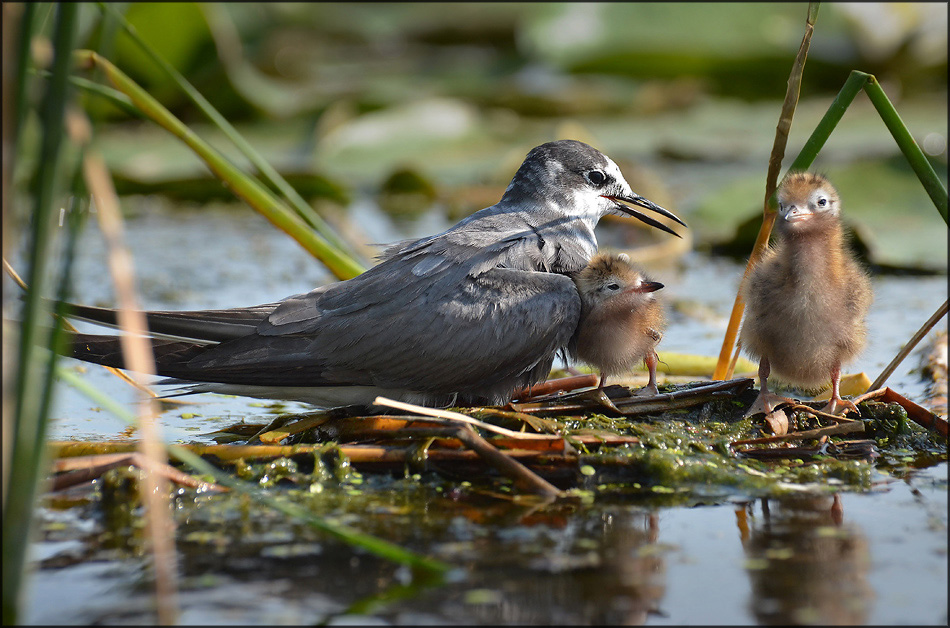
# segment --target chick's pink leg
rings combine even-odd
[[[821,411],[833,414],[845,414],[848,410],[852,410],[860,415],[860,412],[855,404],[849,400],[842,399],[840,395],[840,364],[835,364],[831,371],[832,393],[831,399]]]
[[[655,351],[651,351],[643,360],[648,368],[649,376],[649,380],[648,384],[634,393],[635,396],[651,396],[659,394],[656,379],[656,370],[658,363],[658,356]]]
[[[768,389],[768,384],[767,380],[770,373],[770,365],[767,357],[761,357],[758,372],[760,383],[760,393],[756,399],[745,414],[746,417],[758,414],[769,414],[779,406],[785,403],[795,403],[792,399],[772,393]]]

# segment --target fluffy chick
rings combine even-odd
[[[600,390],[604,387],[607,376],[628,371],[641,362],[645,362],[649,371],[649,383],[635,394],[645,395],[657,394],[656,369],[658,359],[655,349],[662,336],[664,317],[662,305],[654,293],[664,285],[650,280],[623,254],[599,253],[592,258],[587,267],[573,277],[582,301],[582,308],[580,322],[571,344],[571,354],[600,371]]]
[[[841,365],[852,361],[864,348],[866,333],[865,318],[873,298],[870,280],[846,246],[840,220],[840,195],[825,177],[811,173],[792,173],[787,176],[778,190],[777,242],[752,269],[744,293],[747,309],[740,337],[741,345],[750,356],[759,359],[760,394],[748,413],[769,412],[788,399],[769,392],[767,381],[770,373],[787,382],[804,387],[816,387],[832,379],[832,397],[824,411],[841,414],[848,409],[858,410],[852,401],[842,400],[838,391]]]

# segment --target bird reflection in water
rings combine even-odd
[[[505,624],[579,624],[592,625],[643,624],[653,615],[659,614],[660,602],[665,593],[666,556],[658,548],[659,520],[655,513],[630,509],[588,518],[567,517],[560,520],[563,526],[551,540],[553,546],[544,548],[536,558],[525,560],[523,547],[506,558],[499,555],[497,567],[480,570],[477,576],[483,586],[498,593],[497,598],[490,603],[465,606],[464,612],[474,623]],[[545,525],[554,525],[549,519]]]
[[[752,586],[751,610],[759,622],[765,624],[819,624],[834,625],[866,623],[873,594],[867,580],[870,565],[868,541],[862,531],[852,523],[846,523],[839,495],[830,496],[797,496],[760,500],[761,511],[757,514],[753,503],[737,513]]]

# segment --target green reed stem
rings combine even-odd
[[[852,71],[849,77],[823,117],[805,143],[799,154],[787,171],[795,171],[806,170],[813,162],[853,101],[864,86],[869,75],[858,71]]]
[[[30,49],[35,22],[37,7],[37,3],[25,3],[19,29],[19,39],[17,43],[17,54],[15,70],[13,108],[14,106],[15,123],[12,129],[9,147],[10,154],[15,155],[20,132],[25,124],[27,108],[27,81],[26,77],[29,65]]]
[[[16,624],[21,603],[24,568],[32,527],[32,513],[37,484],[45,456],[44,445],[51,392],[48,373],[45,378],[36,352],[41,344],[49,345],[49,333],[40,328],[39,321],[44,312],[42,299],[47,283],[47,263],[50,256],[54,202],[59,185],[60,157],[64,132],[63,123],[69,92],[68,81],[78,4],[63,3],[58,5],[53,39],[54,55],[51,78],[48,83],[41,116],[43,132],[30,237],[28,276],[32,289],[25,295],[20,332],[17,371],[15,376],[12,443],[5,487],[3,514],[2,615],[4,624]],[[21,36],[29,38],[31,32],[24,30]]]
[[[865,91],[912,168],[946,223],[948,219],[948,194],[929,161],[903,122],[894,106],[887,97],[876,78],[872,75],[867,75],[867,80],[864,86]]]

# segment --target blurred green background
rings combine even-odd
[[[808,3],[134,3],[118,6],[144,38],[191,81],[293,184],[323,212],[342,216],[352,199],[365,196],[404,223],[435,210],[451,221],[496,201],[528,149],[542,142],[568,136],[587,141],[615,158],[637,191],[674,210],[689,222],[695,248],[745,257],[758,226],[768,160],[791,65],[804,31]],[[947,3],[828,3],[821,5],[785,163],[789,164],[853,68],[875,74],[945,182],[947,166]],[[865,96],[861,93],[814,165],[841,188],[847,217],[878,268],[947,269],[946,229]],[[97,141],[112,168],[120,194],[162,194],[176,203],[227,199],[229,194],[188,149],[149,122],[138,120],[97,96],[84,94],[84,104],[98,122]],[[99,50],[203,136],[246,165],[167,77],[119,30],[104,28],[97,5],[83,4],[79,45]]]

